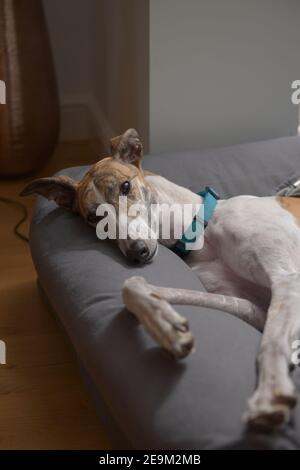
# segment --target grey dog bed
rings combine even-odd
[[[179,257],[164,247],[160,247],[159,254],[151,265],[140,267],[128,263],[112,242],[99,242],[94,231],[78,217],[39,197],[33,216],[30,239],[32,254],[40,283],[52,307],[61,321],[76,351],[84,377],[99,409],[105,410],[105,416],[118,432],[124,447],[161,449],[262,448],[289,449],[300,448],[300,405],[296,408],[293,420],[284,431],[269,435],[247,433],[241,420],[248,399],[253,392],[256,382],[255,358],[261,335],[247,324],[220,311],[195,307],[178,307],[178,311],[187,317],[196,339],[196,353],[178,363],[154,344],[131,314],[124,309],[120,293],[124,280],[131,275],[142,275],[150,282],[167,286],[197,289],[204,289],[198,279]],[[293,173],[300,170],[300,140],[297,136],[225,148],[145,156],[144,166],[196,191],[211,184],[224,198],[239,194],[266,195]],[[85,174],[87,167],[68,168],[60,172],[79,179]],[[294,373],[295,382],[300,382],[299,368]]]

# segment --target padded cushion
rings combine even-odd
[[[121,431],[134,448],[174,449],[179,448],[197,449],[222,448],[300,448],[300,408],[296,409],[295,420],[283,432],[270,436],[246,433],[241,418],[247,400],[253,392],[256,383],[255,358],[261,335],[247,324],[225,313],[210,309],[180,306],[177,310],[189,319],[196,341],[196,353],[178,363],[154,344],[132,315],[124,309],[120,293],[123,282],[128,276],[142,275],[150,282],[166,286],[199,289],[203,288],[194,273],[172,252],[161,246],[158,255],[152,264],[141,267],[129,264],[112,242],[100,242],[96,237],[94,230],[85,224],[80,218],[58,207],[52,202],[39,197],[31,227],[31,250],[41,285],[64,326],[82,363]],[[300,169],[300,138],[293,137],[221,149],[148,156],[145,157],[144,166],[196,191],[210,184],[225,197],[238,194],[268,194],[291,173]],[[65,169],[62,173],[80,179],[88,167]],[[294,376],[299,383],[299,369]]]

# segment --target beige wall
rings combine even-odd
[[[218,146],[294,134],[297,129],[297,108],[290,102],[291,82],[300,76],[300,0],[150,0],[150,147],[152,151],[161,151]]]
[[[54,57],[59,88],[61,98],[64,99],[71,95],[80,95],[88,93],[91,89],[93,85],[94,75],[94,60],[96,45],[95,37],[96,23],[96,19],[95,15],[97,4],[99,0],[43,0]]]
[[[148,55],[149,35],[148,0],[43,0],[51,39],[57,74],[62,107],[62,121],[68,138],[79,138],[93,136],[94,132],[106,145],[111,136],[121,133],[128,127],[137,127],[147,147],[148,133],[148,104],[149,88],[148,84],[149,74],[148,69],[149,59]]]
[[[98,53],[96,59],[96,66],[95,85],[96,95],[112,135],[119,134],[129,127],[136,127],[139,131],[147,148],[148,132],[148,99],[149,91],[148,78],[149,74],[148,69],[148,24],[148,1],[140,0],[103,0],[98,2],[97,16],[100,22],[97,34]]]
[[[299,78],[300,0],[60,0],[43,0],[51,35],[62,103],[67,105],[63,121],[70,121],[69,134],[72,138],[90,135],[91,128],[107,143],[109,138],[129,127],[137,127],[152,152],[224,145],[294,134],[297,130],[297,110],[290,100],[292,81]]]

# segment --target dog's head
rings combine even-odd
[[[120,249],[125,256],[133,260],[145,263],[153,259],[157,250],[157,240],[149,237],[133,237],[129,235],[125,239],[118,236],[127,227],[120,227],[124,223],[129,224],[135,216],[127,217],[125,223],[119,216],[119,206],[120,196],[127,196],[127,208],[134,204],[144,207],[147,214],[150,203],[151,194],[144,177],[141,165],[143,154],[143,147],[137,132],[133,129],[129,129],[122,135],[111,139],[111,156],[105,158],[94,164],[83,178],[78,182],[67,176],[60,176],[36,179],[24,188],[20,195],[24,196],[36,193],[56,202],[60,206],[77,213],[91,226],[96,227],[98,220],[96,212],[99,205],[110,204],[115,210],[115,221],[117,241]],[[140,215],[136,215],[139,219],[139,226],[143,224],[148,225],[148,220]]]

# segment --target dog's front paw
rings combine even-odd
[[[176,312],[171,305],[158,294],[153,286],[149,285],[143,277],[133,277],[125,281],[122,292],[124,302],[127,307],[139,320],[154,340],[176,358],[181,359],[188,355],[194,349],[194,339],[189,329],[188,321]]]

